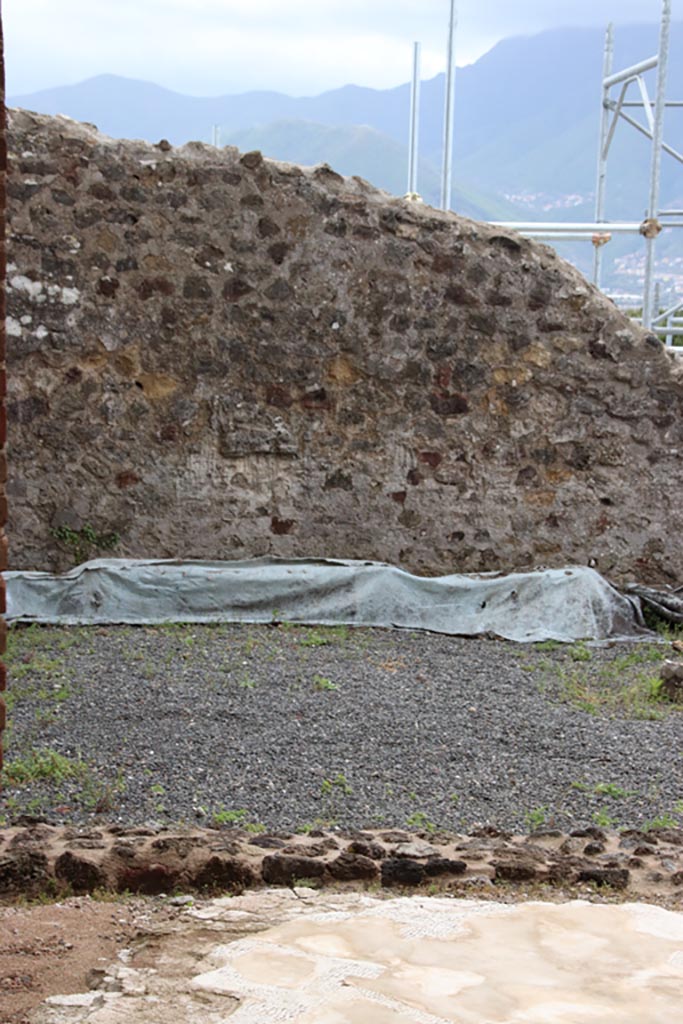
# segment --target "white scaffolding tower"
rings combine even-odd
[[[615,233],[630,233],[643,235],[646,244],[642,318],[642,325],[664,336],[671,345],[673,334],[681,332],[681,317],[676,315],[683,307],[683,300],[660,314],[655,301],[655,256],[656,238],[664,228],[683,228],[683,210],[660,210],[661,161],[664,152],[683,165],[683,155],[664,141],[664,115],[667,107],[683,107],[683,101],[666,101],[666,83],[670,44],[671,0],[663,0],[658,54],[618,72],[613,72],[614,28],[611,23],[607,30],[603,65],[601,114],[596,191],[595,221],[590,223],[496,222],[498,226],[516,229],[527,237],[557,241],[591,240],[595,248],[593,275],[594,283],[600,287],[603,258],[603,247]],[[640,222],[611,222],[606,219],[607,162],[618,121],[623,120],[651,141],[650,190],[645,218]],[[651,100],[644,74],[657,69],[656,97]],[[638,108],[644,112],[645,124],[629,113],[628,108]],[[630,86],[638,87],[639,100],[627,99]],[[620,87],[616,99],[611,90]]]

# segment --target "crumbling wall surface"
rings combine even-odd
[[[344,179],[325,166],[309,170],[193,143],[181,148],[111,140],[76,122],[16,111],[11,114],[9,295],[12,567],[59,568],[87,554],[231,558],[265,554],[385,559],[416,572],[439,573],[590,563],[614,579],[669,580],[683,577],[683,535],[678,527],[683,493],[683,378],[657,340],[637,329],[552,250],[502,231],[383,194],[359,179]]]

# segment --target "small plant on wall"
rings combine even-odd
[[[108,552],[114,550],[120,541],[120,535],[113,531],[99,532],[91,524],[87,523],[77,530],[65,525],[51,529],[52,536],[67,550],[71,553],[74,565],[78,565],[101,552]]]

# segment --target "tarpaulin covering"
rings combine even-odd
[[[492,573],[422,578],[383,563],[348,560],[280,559],[268,557],[241,561],[201,561],[96,559],[60,575],[38,572],[6,572],[9,622],[69,625],[239,622],[260,623],[279,621],[307,624],[341,624],[418,629],[453,635],[494,635],[523,643],[552,639],[569,642],[580,639],[636,638],[644,633],[638,600],[623,596],[592,568],[572,567],[506,574]]]

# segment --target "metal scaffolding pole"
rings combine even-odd
[[[598,161],[596,191],[595,222],[601,222],[605,220],[606,182],[607,168],[607,141],[609,130],[609,90],[605,83],[612,72],[614,53],[614,24],[609,23],[606,33],[603,69],[602,102],[599,138]],[[593,280],[596,286],[600,287],[603,246],[595,245],[594,251]]]
[[[614,47],[614,29],[612,23],[608,26],[605,43],[601,94],[602,98],[597,170],[595,221],[587,223],[567,222],[492,222],[495,226],[514,229],[527,238],[544,239],[552,242],[590,240],[594,246],[594,281],[599,287],[602,267],[602,248],[614,234],[638,232],[644,239],[646,246],[642,324],[649,329],[656,323],[657,301],[654,294],[655,240],[663,228],[683,228],[682,209],[659,210],[662,154],[666,153],[683,165],[683,153],[664,143],[664,116],[667,107],[683,107],[683,101],[667,101],[665,97],[670,44],[672,0],[662,0],[662,13],[658,54],[613,73]],[[649,197],[647,210],[642,222],[610,222],[606,217],[607,160],[619,120],[623,120],[651,141],[652,147]],[[650,99],[644,74],[657,68],[657,91],[655,100]],[[624,107],[637,107],[644,111],[645,125],[625,112]],[[667,334],[680,333],[680,317],[667,321]],[[628,89],[635,84],[639,90],[640,101],[626,100]],[[610,89],[620,86],[616,100],[611,98]]]
[[[656,222],[659,205],[663,135],[670,34],[671,12],[671,0],[663,0],[657,71],[657,90],[653,114],[651,177],[648,210],[648,218]],[[655,247],[656,233],[646,237],[646,256],[642,323],[645,328],[650,328],[654,314],[654,305],[653,284],[655,264]]]
[[[413,71],[411,91],[409,141],[408,193],[417,194],[418,158],[419,115],[420,93],[420,66],[421,46],[420,42],[415,42],[413,49]]]
[[[452,178],[452,154],[453,142],[455,59],[455,35],[457,23],[457,16],[455,0],[450,0],[450,14],[445,95],[443,144],[443,162],[441,192],[441,210],[450,210],[451,202]]]
[[[503,228],[514,229],[522,233],[533,231],[555,232],[560,234],[568,230],[572,232],[580,231],[587,234],[598,233],[603,230],[610,233],[638,233],[643,225],[639,221],[597,222],[573,222],[515,221],[513,222],[489,222],[494,226]]]
[[[616,73],[605,77],[604,82],[604,87],[609,88],[617,84],[635,79],[642,74],[657,67],[658,61],[658,56],[656,55]]]

